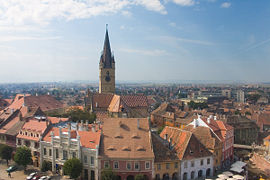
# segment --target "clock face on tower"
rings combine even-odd
[[[110,82],[111,78],[110,77],[109,71],[106,72],[105,80],[108,82]]]

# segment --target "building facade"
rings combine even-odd
[[[82,123],[76,127],[78,129],[72,129],[70,124],[67,128],[56,127],[52,127],[40,142],[40,153],[41,151],[40,161],[46,160],[52,164],[52,172],[58,172],[63,175],[63,166],[66,160],[73,158],[79,158],[83,165],[83,170],[82,175],[83,179],[88,180],[93,180],[98,179],[98,155],[100,139],[101,131],[95,128],[95,126]]]

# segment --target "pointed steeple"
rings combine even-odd
[[[108,26],[106,23],[106,31],[103,50],[100,60],[100,63],[102,63],[104,68],[112,68],[112,63],[114,63],[114,59],[112,55],[110,45],[108,31]]]

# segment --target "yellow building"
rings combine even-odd
[[[270,143],[270,135],[265,138],[264,139],[264,145],[266,148],[268,152],[269,155],[270,151],[270,145],[269,147]]]
[[[154,167],[155,179],[157,180],[166,179],[170,179],[174,180],[179,179],[180,169],[180,161],[175,152],[169,148],[170,144],[169,144],[164,140],[157,135],[156,134],[152,134],[152,139],[154,154],[155,154]]]

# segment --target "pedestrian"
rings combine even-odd
[[[12,173],[8,172],[8,177],[11,178],[11,174]]]

